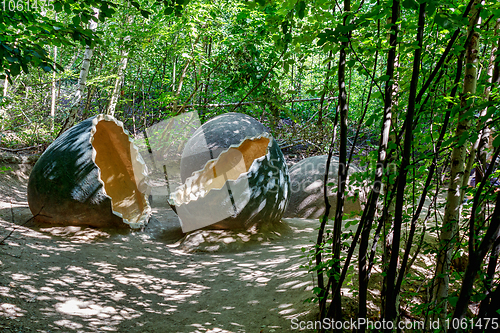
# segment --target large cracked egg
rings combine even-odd
[[[174,207],[180,219],[183,231],[187,232],[206,227],[210,229],[246,229],[264,224],[271,224],[279,221],[284,213],[289,197],[290,184],[287,166],[283,155],[277,143],[261,123],[249,116],[237,113],[226,113],[210,120],[197,129],[186,144],[182,153],[180,170],[182,183],[170,196],[170,202]]]
[[[36,163],[30,175],[28,186],[28,200],[30,209],[36,219],[43,222],[61,225],[84,225],[100,227],[128,226],[132,228],[139,228],[146,224],[149,218],[151,211],[146,195],[140,190],[146,174],[144,162],[122,124],[113,117],[105,115],[98,115],[74,126],[65,132],[51,144]]]
[[[302,218],[317,219],[324,215],[326,210],[323,187],[328,155],[322,155],[320,156],[315,156],[304,159],[294,165],[290,169],[291,189],[290,202],[284,214],[285,218]],[[352,164],[349,169],[348,176],[347,191],[344,203],[344,214],[354,213],[359,214],[362,210],[361,203],[365,201],[364,188],[350,185],[349,176],[356,172],[362,171]],[[338,184],[339,159],[332,156],[329,169],[328,183]],[[327,196],[331,206],[329,214],[329,218],[335,218],[337,198],[336,186],[328,186],[327,192]]]

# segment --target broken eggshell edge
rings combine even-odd
[[[98,176],[97,180],[101,183],[104,195],[110,199],[112,214],[121,218],[124,223],[129,225],[132,229],[137,229],[141,228],[147,224],[151,215],[151,208],[147,196],[144,191],[140,190],[142,184],[144,184],[147,177],[147,167],[142,157],[138,152],[138,148],[134,143],[128,131],[124,128],[123,123],[112,116],[103,114],[98,114],[92,121],[92,126],[90,134],[90,142],[92,149],[92,162],[96,165],[98,172]],[[101,177],[101,170],[95,161],[97,152],[93,145],[94,140],[94,136],[97,130],[97,124],[101,121],[112,121],[123,130],[123,133],[127,135],[130,146],[131,157],[131,161],[138,190],[142,193],[145,205],[145,209],[139,219],[135,222],[131,222],[124,218],[120,212],[114,210],[112,198],[106,193],[105,184]],[[141,176],[141,178],[137,180],[137,176]]]
[[[206,196],[211,190],[222,190],[223,187],[219,188],[213,188],[198,194],[195,199],[188,198],[188,200],[180,201],[177,200],[177,194],[182,188],[184,193],[194,194],[193,192],[188,192],[193,183],[211,167],[216,165],[223,155],[227,153],[232,149],[240,147],[245,141],[256,141],[263,138],[269,139],[269,142],[266,148],[266,153],[259,157],[253,160],[251,165],[246,172],[240,174],[236,180],[226,180],[229,181],[238,182],[241,178],[246,176],[255,168],[254,163],[263,161],[265,157],[269,154],[269,150],[272,144],[273,139],[271,135],[265,132],[259,136],[253,137],[249,136],[244,138],[239,144],[232,144],[221,152],[218,157],[207,161],[204,165],[202,169],[196,171],[181,184],[171,195],[171,203],[177,206],[184,204],[188,204],[192,201],[195,201]]]
[[[249,182],[257,182],[253,185],[267,186],[265,181],[259,184],[270,173],[265,171],[266,175],[260,175],[258,171],[268,160],[267,171],[273,169],[279,172],[278,183],[273,185],[277,187],[275,203],[279,205],[273,212],[269,212],[268,221],[265,223],[273,223],[280,220],[285,210],[289,200],[290,181],[288,173],[288,168],[283,156],[279,157],[280,149],[273,137],[268,132],[264,132],[257,136],[247,136],[242,141],[237,144],[232,144],[221,152],[217,158],[208,160],[200,170],[193,172],[191,176],[170,195],[169,203],[176,207],[177,213],[194,210],[187,207],[201,205],[200,209],[193,209],[199,213],[198,218],[203,218],[207,213],[205,208],[211,207],[210,203],[221,203],[216,199],[209,200],[208,196],[216,197],[218,196],[223,197],[228,185],[232,188],[237,188],[245,179]],[[219,160],[231,149],[237,148],[249,140],[255,141],[263,138],[269,139],[265,154],[253,160],[247,171],[242,173],[234,180],[230,179],[226,180],[221,188],[212,188],[192,197],[194,193],[190,193],[192,184],[209,168],[216,165]],[[259,223],[261,221],[253,221],[257,214],[264,210],[267,203],[267,197],[257,206],[259,210],[253,214],[250,214],[248,220],[242,221],[249,212],[242,213],[248,208],[252,198],[260,193],[255,193],[259,189],[253,190],[250,185],[248,192],[244,193],[249,196],[242,199],[246,200],[243,205],[240,201],[238,208],[238,213],[230,215],[225,220],[212,224],[206,226],[218,229],[247,229]],[[226,207],[233,208],[233,205],[226,200],[222,203],[222,207],[218,205],[218,210],[222,210]],[[198,229],[203,227],[186,230],[181,217],[181,223],[185,232]],[[185,197],[184,200],[179,200],[179,191],[183,192]],[[282,165],[274,165],[277,161]],[[275,150],[273,155],[270,150]],[[196,220],[196,215],[191,217]],[[199,202],[204,200],[208,203]],[[261,210],[262,202],[264,205]]]

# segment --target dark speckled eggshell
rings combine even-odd
[[[276,141],[269,135],[271,140],[268,146],[266,156],[262,159],[255,159],[247,175],[249,193],[245,193],[249,199],[244,208],[235,216],[230,216],[206,228],[209,229],[247,229],[253,226],[268,223],[273,223],[280,220],[288,202],[290,183],[287,166],[283,155]],[[241,144],[245,139],[258,137],[267,132],[264,126],[252,117],[237,113],[227,113],[216,117],[201,126],[187,142],[182,155],[181,164],[181,178],[183,182],[195,172],[203,169],[207,162],[212,159],[216,159],[222,152],[232,146]],[[176,208],[180,216],[191,219],[204,218],[202,216],[221,209],[231,208],[230,198],[226,196],[217,197],[218,192],[211,190],[206,197],[186,204],[177,205]],[[237,188],[242,180],[240,175],[240,179],[226,181],[230,188]]]

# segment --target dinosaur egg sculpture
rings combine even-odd
[[[323,191],[324,177],[326,169],[327,155],[306,158],[294,165],[290,169],[290,175],[291,187],[290,202],[284,214],[284,217],[291,218],[309,218],[314,219],[319,218],[325,214],[325,204]],[[361,204],[363,197],[363,192],[350,187],[346,196],[344,204],[344,213],[358,212],[362,211]],[[337,185],[339,163],[338,158],[332,157],[329,169],[329,182]],[[329,214],[330,219],[335,216],[337,197],[335,186],[328,186],[328,196],[331,207]],[[354,172],[359,172],[359,169],[351,165],[348,172],[348,176]],[[349,186],[349,178],[347,184]]]
[[[38,221],[62,225],[85,225],[99,227],[129,226],[138,229],[147,223],[151,210],[146,197],[141,190],[145,175],[145,166],[122,123],[108,115],[99,115],[81,122],[65,132],[51,144],[36,163],[30,175],[28,186],[28,199],[30,210]]]
[[[277,143],[261,123],[249,116],[237,113],[226,113],[210,120],[197,129],[186,144],[182,153],[180,170],[182,183],[171,196],[170,201],[180,218],[183,231],[187,232],[205,227],[212,229],[246,229],[263,224],[271,224],[280,220],[287,205],[289,194],[289,176],[284,157]]]

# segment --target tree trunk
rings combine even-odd
[[[0,106],[0,129],[3,130],[4,130],[5,126],[5,122],[8,116],[8,115],[4,106]],[[2,102],[3,103],[5,103],[5,100],[7,96],[8,90],[8,82],[7,75],[3,81],[3,90],[2,97],[3,95]]]
[[[125,36],[122,41],[123,43],[121,47],[120,56],[120,62],[117,71],[117,75],[114,86],[108,106],[106,112],[109,115],[114,116],[116,109],[117,103],[122,91],[121,88],[123,84],[124,80],[125,72],[127,65],[128,61],[129,51],[126,44],[131,38],[130,36]],[[124,23],[122,28],[127,29],[133,21],[133,17],[127,14],[126,14],[124,18]]]
[[[341,295],[340,291],[341,287],[341,282],[337,280],[340,275],[341,269],[340,262],[342,223],[343,211],[347,178],[347,128],[348,106],[345,78],[347,51],[351,36],[351,31],[344,33],[344,39],[341,44],[339,56],[338,81],[339,96],[340,132],[339,159],[338,170],[337,195],[337,199],[335,217],[333,231],[333,237],[332,250],[334,263],[330,275],[331,282],[333,293],[333,299],[328,312],[330,317],[337,321],[342,320]],[[344,0],[344,27],[349,26],[349,13],[351,9],[351,4],[350,0]],[[328,77],[325,81],[327,85]]]
[[[323,199],[325,203],[325,214],[322,216],[317,238],[315,254],[316,265],[319,266],[322,264],[323,240],[325,227],[328,220],[331,207],[327,192],[328,188],[329,170],[332,156],[336,140],[336,131],[338,120],[338,112],[336,112],[335,117],[332,137],[328,154],[323,183]],[[323,275],[325,270],[322,267],[318,267],[317,271],[318,287],[320,290],[318,294],[319,302],[318,301],[319,306],[320,316],[321,319],[325,318],[327,298],[328,298],[328,288],[325,288]],[[331,285],[328,282],[328,287]]]
[[[376,208],[382,185],[382,180],[387,164],[387,150],[389,139],[394,104],[393,101],[395,63],[397,55],[397,41],[399,30],[399,24],[393,24],[390,26],[391,32],[389,39],[389,49],[387,58],[386,75],[388,78],[385,84],[384,93],[384,115],[382,125],[382,129],[378,153],[378,157],[373,188],[370,193],[360,221],[363,229],[361,236],[359,251],[359,301],[358,318],[366,318],[367,311],[366,305],[369,274],[367,262],[368,246],[369,239]],[[393,0],[391,10],[391,22],[399,22],[400,1]],[[364,332],[367,327],[361,327],[359,332]]]
[[[469,304],[471,294],[476,276],[480,268],[484,258],[500,235],[500,192],[496,199],[496,206],[492,216],[490,224],[480,244],[476,249],[472,248],[470,254],[469,252],[470,258],[462,283],[461,289],[455,310],[452,318],[463,319]],[[470,223],[470,228],[474,230],[474,214],[471,214]],[[455,332],[458,330],[452,326],[449,332]],[[488,170],[490,175],[493,169],[493,165],[491,165]],[[478,200],[476,197],[474,206],[477,206]],[[475,241],[473,238],[472,240],[473,244]],[[498,156],[498,152],[497,150],[496,156]]]
[[[382,268],[384,273],[381,294],[381,313],[384,317],[386,306],[387,282],[387,273],[391,256],[391,252],[393,241],[393,225],[395,210],[395,202],[394,198],[396,171],[395,164],[398,158],[398,152],[396,148],[392,148],[387,153],[387,168],[386,173],[387,177],[384,189],[385,194],[384,203],[384,207],[383,230],[382,236],[384,241],[383,246]],[[399,53],[397,50],[394,65],[394,84],[392,94],[392,104],[393,116],[391,120],[392,129],[390,132],[388,146],[396,145],[397,137],[396,129],[397,127],[397,116],[396,112],[398,104],[399,82],[399,74],[397,70],[399,66]],[[387,18],[387,23],[391,24],[391,18]],[[390,42],[390,34],[387,34],[387,38]]]
[[[479,134],[469,153],[462,186],[465,189],[469,184],[469,180],[473,165],[476,160],[476,153],[477,155],[479,164],[476,169],[475,176],[475,186],[482,181],[483,175],[487,167],[488,160],[487,155],[487,151],[489,147],[489,142],[491,134],[491,130],[487,124],[491,121],[491,118],[485,121],[482,120],[488,115],[488,107],[484,107],[481,111],[476,127]],[[490,94],[491,90],[498,79],[498,70],[495,71],[495,68],[499,69],[497,59],[500,60],[500,58],[496,54],[498,47],[497,43],[495,43],[492,48],[489,63],[487,70],[487,83],[484,90],[484,99],[491,102]],[[478,224],[480,225],[485,221],[486,203],[484,200],[481,205],[481,212],[477,218]],[[495,32],[497,33],[500,27],[500,19],[498,19],[495,28]],[[465,194],[465,190],[462,190],[461,197],[461,202],[463,202]],[[494,77],[494,72],[497,72],[497,77]]]
[[[93,53],[93,48],[87,45],[85,49],[82,65],[80,72],[78,83],[77,90],[73,98],[72,104],[70,108],[70,112],[66,120],[57,136],[58,137],[67,130],[73,126],[77,118],[86,84],[87,77],[89,72],[90,63]],[[97,27],[98,10],[94,9],[96,12],[95,16],[96,20],[91,20],[90,27],[91,31],[95,31]]]
[[[480,302],[480,309],[478,314],[478,318],[485,318],[487,309],[491,300],[492,289],[500,250],[500,237],[495,240],[490,256],[488,266],[484,283],[486,291],[486,297]],[[490,93],[492,88],[500,85],[500,81],[499,60],[500,56],[496,54],[500,47],[500,38],[492,48],[488,70],[488,84],[485,89],[485,99],[492,100]],[[484,171],[490,158],[488,155],[489,142],[491,138],[491,130],[486,124],[480,132],[478,148],[478,154],[479,164]],[[481,202],[481,209],[478,218],[478,224],[482,225],[486,218],[486,201]],[[476,185],[483,180],[481,172],[476,172]],[[500,29],[500,17],[496,23],[495,30],[497,36]],[[482,110],[481,115],[483,118],[487,113],[487,108]],[[479,332],[479,328],[475,328],[475,332]],[[487,122],[491,120],[489,118]]]
[[[320,132],[321,131],[323,130],[323,114],[324,102],[326,94],[330,91],[329,86],[330,71],[331,69],[332,60],[328,62],[327,68],[327,72],[325,76],[324,86],[322,94],[320,98],[320,104],[318,113],[318,117],[317,126]],[[333,51],[331,49],[329,53],[329,58],[331,58],[332,59],[333,55]],[[319,136],[322,141],[323,136],[321,132]],[[292,111],[293,109],[293,104],[292,106]]]
[[[484,283],[485,287],[487,293],[485,298],[481,301],[479,311],[477,318],[486,318],[488,309],[490,305],[492,299],[493,289],[493,284],[497,265],[500,252],[500,237],[498,237],[495,242],[490,253],[488,266],[486,275]],[[479,326],[475,328],[474,332],[481,332],[480,327]]]
[[[418,28],[417,37],[418,46],[414,55],[412,75],[409,94],[408,107],[405,123],[406,123],[404,145],[402,155],[402,160],[399,168],[398,175],[394,221],[393,241],[390,260],[387,275],[387,288],[385,318],[387,322],[395,320],[398,314],[399,306],[399,285],[395,284],[397,278],[397,266],[399,258],[399,254],[401,234],[403,219],[404,193],[406,185],[406,181],[413,141],[413,120],[415,112],[417,90],[420,68],[425,20],[425,16],[426,2],[423,2],[419,8]]]
[[[114,116],[116,110],[116,106],[121,92],[121,87],[124,80],[125,70],[127,66],[128,60],[129,50],[123,49],[121,53],[121,60],[117,72],[117,76],[114,87],[109,104],[107,109],[106,114]]]
[[[204,84],[204,88],[203,99],[202,104],[206,105],[207,104],[209,99],[208,96],[208,92],[210,85],[211,76],[209,71],[206,80]],[[213,40],[210,36],[209,40],[206,53],[207,55],[207,61],[210,61],[212,52],[212,46]],[[200,115],[201,120],[205,119],[204,118],[204,113],[205,115],[207,109],[203,108]]]
[[[485,99],[491,101],[492,99],[490,95],[491,90],[496,86],[500,86],[500,55],[497,53],[500,48],[500,39],[498,39],[497,43],[492,47],[488,69],[488,84],[485,88]],[[479,140],[478,153],[479,160],[483,168],[486,169],[486,164],[489,160],[488,156],[488,152],[489,144],[491,136],[491,129],[486,125],[482,125],[485,127],[481,129]],[[500,30],[500,18],[498,18],[495,27],[495,32],[498,37]],[[481,117],[486,117],[488,108],[484,108],[481,113]],[[492,119],[489,119],[485,122],[488,122]]]
[[[50,112],[51,120],[51,131],[54,131],[54,125],[56,109],[56,88],[57,90],[56,83],[56,74],[55,69],[52,74],[51,95],[51,108]],[[54,46],[54,67],[57,60],[57,46]]]
[[[436,278],[436,286],[434,290],[433,299],[437,307],[442,307],[442,311],[439,311],[439,318],[442,322],[440,327],[445,327],[443,320],[446,318],[447,301],[449,284],[449,271],[458,229],[458,225],[460,216],[461,198],[461,189],[465,169],[466,147],[465,143],[454,146],[451,157],[451,163],[450,182],[448,187],[447,202],[444,215],[440,238],[440,247],[437,259]],[[470,106],[467,107],[468,98],[475,93],[477,76],[477,58],[479,37],[478,33],[473,31],[477,23],[479,15],[479,10],[477,7],[480,1],[476,0],[470,14],[468,32],[472,33],[472,37],[466,46],[465,75],[461,100],[461,106],[458,119],[459,119],[455,134],[455,138],[461,138],[470,128],[470,119],[465,116]]]
[[[177,58],[176,56],[173,62],[172,77],[172,86],[171,88],[172,92],[175,91],[176,77]]]
[[[192,45],[192,49],[181,73],[181,74],[177,88],[175,92],[175,98],[173,104],[173,110],[174,114],[178,112],[179,98],[182,90],[183,84],[183,82],[187,74],[187,70],[192,61],[192,58],[194,54],[195,49],[199,40],[201,36],[201,34],[199,34]],[[175,72],[175,68],[174,66],[174,70]],[[175,85],[175,80],[174,83]]]
[[[52,75],[51,94],[51,107],[50,111],[51,123],[51,130],[53,133],[54,129],[54,125],[56,109],[56,73],[54,69],[53,71]],[[54,56],[53,61],[54,68],[55,68],[56,63],[57,59],[57,46],[54,46]],[[55,15],[55,19],[57,22],[57,12]]]
[[[97,91],[97,85],[93,85],[89,90],[87,96],[86,102],[83,111],[83,115],[82,115],[84,119],[88,117],[93,98],[95,94]],[[100,50],[97,51],[98,56],[101,60],[98,68],[99,73],[103,68],[104,62],[105,57],[101,55]]]

